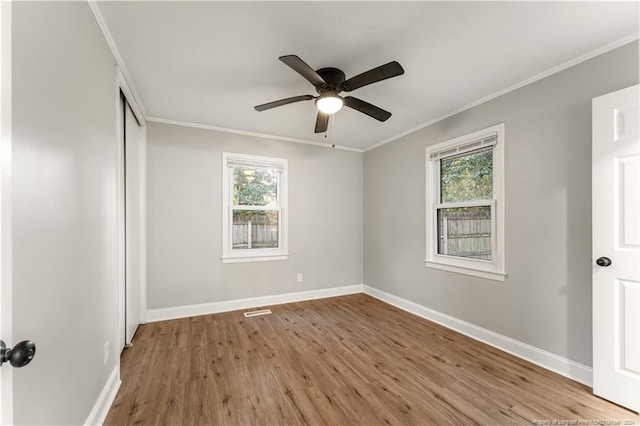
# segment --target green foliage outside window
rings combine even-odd
[[[462,156],[442,159],[440,162],[441,184],[441,203],[466,201],[493,199],[493,149],[476,152],[468,153]]]
[[[276,206],[277,202],[277,171],[270,169],[266,169],[242,167],[234,167],[234,182],[233,205],[258,206]]]

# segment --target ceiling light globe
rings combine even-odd
[[[326,114],[332,114],[338,111],[343,107],[344,103],[342,98],[336,94],[331,94],[323,95],[317,98],[315,102],[318,110]]]

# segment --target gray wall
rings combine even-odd
[[[80,424],[84,422],[117,361],[116,340],[117,321],[116,238],[116,124],[115,120],[116,100],[114,60],[86,2],[62,2],[28,3],[17,2],[13,4],[12,61],[13,83],[13,334],[14,340],[33,339],[37,344],[37,355],[28,367],[14,370],[14,420],[16,424]],[[110,341],[111,352],[108,364],[103,366],[103,348],[106,341]]]
[[[148,305],[150,309],[230,300],[356,284],[362,284],[362,154],[353,152],[157,123],[149,123],[147,132],[147,207]],[[286,158],[289,162],[289,260],[277,261],[221,264],[221,155],[223,151]],[[304,273],[304,282],[296,283],[296,272]]]
[[[638,83],[638,42],[634,42],[427,127],[396,141],[364,153],[364,268],[365,284],[581,363],[592,365],[591,309],[591,98]],[[502,122],[506,125],[506,268],[508,276],[504,283],[425,268],[425,147]]]

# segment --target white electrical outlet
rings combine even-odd
[[[302,282],[303,280],[303,274],[301,273],[297,273],[297,282]]]
[[[109,357],[109,341],[107,341],[104,346],[104,364],[106,367]]]

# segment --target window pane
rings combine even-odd
[[[233,201],[234,205],[270,206],[275,207],[277,204],[277,191],[278,171],[271,169],[247,167],[237,166],[233,168],[234,176]]]
[[[493,198],[493,149],[485,150],[472,152],[456,157],[447,158],[440,160],[440,169],[441,175],[440,184],[441,202],[454,202],[463,201],[486,200]]]
[[[278,219],[278,211],[265,211],[233,210],[232,238],[232,249],[261,249],[278,248]]]
[[[491,251],[491,207],[486,205],[481,207],[443,208],[437,210],[438,230],[438,253],[451,256],[488,260],[492,260]]]

